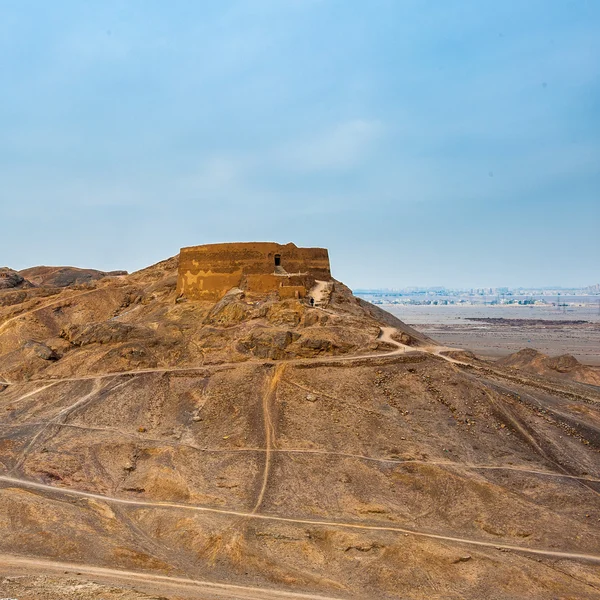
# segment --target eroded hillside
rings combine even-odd
[[[304,299],[277,300],[276,294],[249,294],[235,288],[218,302],[185,301],[176,294],[176,257],[132,275],[109,276],[64,287],[37,286],[0,289],[0,510],[0,575],[0,592],[20,598],[70,597],[72,586],[85,585],[86,598],[192,597],[197,598],[516,598],[592,598],[600,598],[600,390],[593,386],[479,361],[468,353],[449,351],[375,307],[354,298],[348,288],[335,281],[328,305],[314,308]]]

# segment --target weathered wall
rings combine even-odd
[[[239,287],[250,292],[262,293],[277,291],[283,286],[292,286],[296,289],[283,291],[280,295],[288,297],[297,293],[301,297],[305,295],[306,286],[316,279],[327,281],[331,279],[328,251],[322,248],[299,248],[292,243],[285,245],[265,242],[214,244],[182,248],[180,252],[177,292],[191,299],[219,300],[230,288]],[[276,268],[275,256],[280,255],[280,268]]]
[[[281,299],[296,298],[303,298],[307,295],[307,290],[306,286],[294,285],[287,285],[278,288],[278,292]]]

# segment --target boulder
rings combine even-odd
[[[51,361],[57,361],[60,357],[57,352],[45,344],[31,340],[30,340],[25,343],[23,347],[28,351],[35,356],[44,360]]]
[[[237,288],[233,288],[220,300],[213,307],[205,318],[204,323],[210,325],[224,326],[225,327],[239,324],[247,318],[250,312],[250,308],[243,300],[245,296],[244,292]]]

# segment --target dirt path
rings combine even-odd
[[[134,584],[154,595],[158,592],[181,595],[199,599],[198,593],[203,593],[203,599],[221,598],[247,600],[342,600],[327,596],[285,591],[275,589],[214,582],[127,570],[112,569],[84,564],[54,561],[4,554],[0,554],[0,567],[5,574],[9,569],[26,569],[28,573],[66,575],[72,576],[76,573],[114,584]]]
[[[310,454],[328,456],[336,456],[371,462],[389,464],[417,464],[429,466],[437,466],[478,470],[501,470],[518,472],[548,477],[586,481],[600,483],[600,479],[592,476],[576,475],[566,473],[535,469],[513,465],[497,465],[474,463],[462,463],[455,461],[444,461],[409,459],[400,459],[377,457],[321,449],[299,448],[280,448],[272,447],[270,452],[284,454]],[[98,427],[78,425],[69,423],[61,423],[54,426],[103,433],[114,433],[120,436],[128,437],[147,444],[155,444],[163,446],[188,448],[203,453],[266,453],[266,448],[252,447],[210,448],[172,440],[147,437],[110,427]],[[33,422],[27,424],[33,426],[43,426],[44,422]]]
[[[270,360],[260,360],[250,359],[250,360],[226,363],[221,363],[184,367],[160,367],[109,372],[78,377],[35,379],[24,382],[1,381],[0,384],[9,386],[30,383],[36,383],[51,384],[63,382],[73,382],[100,379],[119,376],[151,374],[152,373],[191,372],[210,369],[219,369],[230,368],[248,364],[260,366],[278,364]],[[281,361],[281,364],[291,365],[302,364],[332,363],[385,358],[412,353],[428,352],[423,348],[413,348],[399,343],[392,339],[391,335],[398,330],[391,327],[382,327],[379,339],[396,346],[394,351],[365,354],[355,354],[348,356],[327,356],[312,358],[298,358]]]
[[[114,497],[28,481],[8,476],[0,476],[0,481],[10,485],[58,494],[95,499],[109,503],[138,507],[153,507],[227,515],[235,517],[325,527],[333,527],[366,531],[383,531],[462,544],[512,551],[541,556],[591,562],[600,564],[600,555],[527,547],[440,534],[391,526],[287,517],[259,513],[268,484],[272,452],[291,452],[321,454],[335,454],[317,450],[287,450],[274,448],[274,429],[271,417],[271,405],[275,396],[277,387],[286,366],[296,364],[340,363],[358,360],[374,360],[411,353],[420,353],[424,351],[457,365],[469,364],[440,354],[451,349],[444,347],[433,347],[422,349],[405,346],[393,339],[396,329],[392,327],[382,327],[379,340],[397,347],[389,352],[337,357],[322,357],[310,359],[294,359],[277,364],[273,376],[263,397],[263,410],[265,426],[265,448],[253,449],[239,449],[235,451],[258,451],[266,453],[262,484],[254,508],[249,512],[188,505],[172,502],[158,502]],[[271,361],[247,361],[243,363],[227,363],[210,366],[143,369],[74,378],[41,380],[36,382],[53,385],[61,381],[99,380],[103,378],[147,373],[190,372],[212,368],[220,369],[251,363],[273,365]],[[383,462],[435,464],[479,469],[504,469],[542,475],[592,481],[597,479],[510,466],[482,465],[463,465],[449,461],[403,461],[366,457],[359,455],[334,453],[359,459]],[[265,590],[256,591],[252,588],[181,579],[181,585],[210,586],[215,589],[235,591],[240,598],[320,598],[324,597]],[[164,576],[89,567],[78,567],[79,571],[102,573],[134,579],[140,576],[152,581],[173,580]],[[91,393],[60,412],[53,420],[59,426],[61,418],[93,396],[98,390],[96,385]],[[49,565],[65,565],[34,559],[19,559],[32,566]],[[30,442],[18,464],[22,463],[27,453],[44,430],[43,428]],[[24,399],[45,389],[40,388],[20,397]]]
[[[356,523],[287,517],[190,505],[172,502],[163,502],[127,499],[76,490],[69,488],[62,488],[7,476],[0,476],[0,481],[18,487],[34,489],[78,497],[90,498],[116,504],[141,507],[166,508],[207,513],[226,515],[251,519],[326,527],[334,527],[370,531],[380,531],[405,534],[415,536],[470,545],[515,551],[529,554],[591,562],[600,564],[600,554],[586,554],[518,546],[497,542],[489,542],[468,538],[456,537],[399,527],[378,525],[369,525]]]
[[[256,513],[262,504],[266,490],[270,473],[271,455],[273,448],[275,435],[275,431],[271,415],[271,404],[276,399],[277,387],[285,369],[286,364],[278,364],[268,385],[267,389],[263,396],[262,406],[264,419],[265,441],[265,464],[263,472],[263,482],[255,505],[251,513]]]
[[[392,327],[381,327],[381,332],[378,339],[397,348],[389,352],[336,357],[321,357],[310,359],[292,359],[278,364],[270,386],[263,399],[263,412],[265,417],[266,449],[254,448],[223,449],[218,451],[225,452],[263,452],[267,454],[262,487],[254,510],[258,509],[263,500],[269,473],[272,452],[327,454],[335,454],[369,461],[393,463],[413,462],[415,463],[457,466],[476,469],[520,471],[543,476],[559,477],[592,482],[599,482],[600,480],[593,477],[579,476],[564,472],[560,473],[509,466],[465,464],[448,462],[420,461],[401,461],[342,453],[331,453],[327,451],[294,449],[290,450],[277,449],[272,446],[273,427],[270,417],[269,407],[274,390],[271,386],[276,387],[282,378],[284,367],[289,364],[310,364],[324,362],[345,362],[355,360],[363,360],[378,359],[410,353],[427,352],[451,363],[462,366],[471,366],[476,369],[485,371],[486,367],[474,365],[446,356],[441,353],[456,349],[440,346],[417,349],[406,346],[396,341],[392,336],[399,331]],[[11,403],[19,402],[61,382],[72,382],[90,380],[97,380],[121,376],[171,372],[190,372],[212,368],[217,369],[230,368],[242,364],[273,365],[271,361],[246,361],[242,363],[224,363],[199,367],[184,367],[143,369],[72,378],[43,380],[34,381],[47,384],[30,392]],[[70,426],[64,423],[60,423],[59,419],[65,411],[69,411],[80,404],[81,400],[57,415],[52,421],[58,426]],[[215,452],[216,451],[189,445],[198,451]],[[25,452],[33,445],[39,436],[40,431],[28,446]],[[22,463],[21,459],[15,468]]]
[[[309,293],[309,297],[313,298],[315,307],[323,307],[327,302],[329,293],[331,289],[330,286],[330,282],[324,281],[316,280],[314,286],[310,289]]]
[[[90,402],[98,394],[106,390],[101,390],[99,381],[95,381],[91,391],[72,404],[59,411],[53,418],[41,425],[37,432],[23,451],[10,472],[16,473],[38,442],[50,427],[63,425],[65,420],[75,411]],[[129,383],[125,381],[113,386],[109,391],[113,391]]]
[[[36,395],[46,389],[52,387],[56,383],[51,383],[35,389],[12,401],[11,402],[11,407],[22,401]]]
[[[444,461],[409,459],[399,459],[376,457],[350,453],[332,451],[321,449],[299,448],[280,448],[272,447],[270,452],[284,454],[311,454],[327,456],[337,456],[345,458],[351,458],[364,461],[388,464],[419,464],[433,466],[442,466],[478,470],[502,470],[519,472],[548,477],[578,480],[600,483],[600,479],[592,476],[576,475],[566,473],[535,469],[513,465],[495,465],[475,463],[462,463],[455,461]],[[62,423],[55,426],[102,433],[114,433],[120,436],[129,437],[141,442],[163,446],[188,448],[203,453],[266,453],[266,448],[252,447],[210,448],[166,439],[143,437],[135,433],[122,431],[116,428],[86,426],[67,423]],[[32,426],[43,426],[43,422],[27,423]]]
[[[520,435],[522,439],[526,441],[537,454],[541,456],[559,470],[567,474],[571,474],[571,472],[546,452],[535,438],[532,431],[528,431],[528,429],[513,412],[508,404],[503,406],[488,393],[487,396],[491,404],[495,406],[496,408]],[[481,377],[477,380],[491,389],[512,395],[522,396],[524,397],[529,396],[540,409],[542,407],[541,403],[534,397],[522,392],[518,393],[513,389],[499,384],[484,377]],[[587,489],[600,497],[600,493],[592,487],[587,485],[584,480],[579,479],[579,483]],[[585,467],[580,464],[576,464],[579,470],[584,471]],[[552,413],[554,409],[548,409]],[[564,413],[558,412],[559,415]]]

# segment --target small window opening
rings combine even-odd
[[[274,257],[274,261],[275,267],[277,267],[281,266],[281,256],[280,254],[276,254]]]

